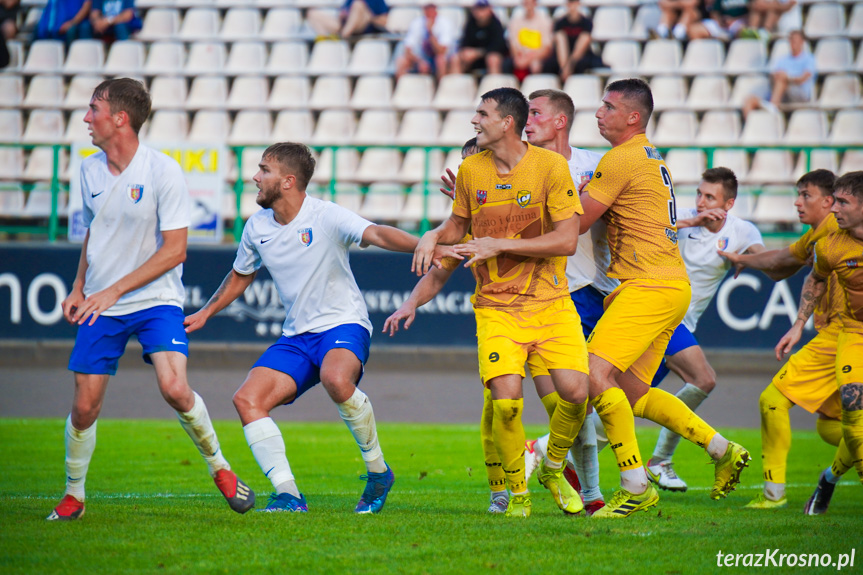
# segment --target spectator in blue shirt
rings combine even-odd
[[[52,39],[64,40],[68,44],[76,39],[92,37],[92,29],[88,18],[91,8],[91,0],[48,0],[36,28],[35,40]]]
[[[805,103],[813,101],[817,69],[814,57],[809,51],[805,50],[805,38],[802,30],[795,30],[790,33],[788,38],[790,53],[776,61],[771,71],[771,93],[764,101],[757,95],[750,96],[743,108],[744,116],[754,109],[765,108],[774,111],[781,105],[785,103]]]
[[[92,0],[92,7],[90,15],[90,21],[96,37],[104,39],[127,40],[142,27],[142,22],[137,16],[133,0]]]

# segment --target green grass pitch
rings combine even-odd
[[[396,473],[396,484],[381,515],[359,517],[352,512],[364,484],[357,478],[364,470],[355,444],[342,423],[308,424],[280,423],[292,468],[311,508],[309,514],[233,514],[219,495],[194,447],[176,421],[99,421],[97,448],[88,474],[87,514],[79,522],[49,523],[44,520],[63,492],[63,421],[58,419],[0,419],[0,497],[0,573],[477,573],[636,573],[650,574],[729,573],[751,571],[753,567],[717,567],[717,553],[756,554],[777,548],[779,554],[830,554],[834,558],[855,552],[854,564],[843,572],[860,572],[863,559],[863,491],[853,471],[840,483],[827,516],[806,517],[801,512],[821,469],[830,463],[833,451],[812,432],[795,432],[789,466],[789,507],[764,513],[741,509],[760,487],[760,438],[757,430],[722,430],[728,436],[748,446],[755,458],[739,489],[722,502],[708,499],[712,468],[702,451],[683,441],[676,458],[677,470],[692,488],[684,494],[662,492],[658,508],[617,521],[562,516],[545,490],[532,478],[533,514],[527,521],[486,515],[488,494],[476,425],[379,424],[379,433],[386,457]],[[223,450],[238,473],[257,493],[259,509],[264,505],[271,487],[253,460],[237,421],[216,422]],[[618,482],[612,455],[608,449],[600,454],[602,487],[607,498]],[[638,429],[642,453],[649,454],[657,437],[654,428]],[[792,568],[769,567],[770,572],[836,572],[836,568]],[[543,433],[541,428],[529,427],[529,437]]]

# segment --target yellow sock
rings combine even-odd
[[[840,477],[846,473],[853,465],[853,459],[844,438],[840,440],[831,468],[832,471],[835,476]]]
[[[492,434],[493,410],[491,395],[491,391],[485,387],[483,395],[484,399],[480,429],[481,441],[482,445],[487,476],[490,489],[494,492],[504,491],[506,488],[506,477],[502,468],[501,461],[495,446]]]
[[[547,455],[549,460],[559,463],[563,461],[585,419],[587,400],[579,404],[574,404],[560,398],[550,422],[550,433],[547,448]]]
[[[540,398],[542,403],[548,414],[549,419],[550,421],[558,404],[559,395],[555,390],[544,397]]]
[[[841,420],[833,419],[826,419],[819,417],[816,421],[816,429],[820,437],[828,444],[838,447],[843,436]]]
[[[524,467],[525,434],[522,422],[523,399],[498,399],[492,401],[494,413],[492,427],[494,443],[500,458],[510,491],[514,493],[522,493],[526,491],[526,485]]]
[[[850,412],[843,410],[842,417],[842,425],[844,441],[851,456],[851,462],[855,468],[862,483],[863,481],[863,411],[858,410]]]
[[[640,398],[632,408],[634,416],[644,418],[656,422],[701,447],[706,448],[716,431],[692,411],[688,406],[675,396],[658,388],[650,388],[646,394]]]
[[[634,429],[634,420],[632,411],[624,392],[615,386],[593,398],[591,402],[602,422],[606,431],[606,435],[617,460],[618,466],[621,471],[637,468],[643,466]]]
[[[759,404],[761,423],[762,459],[763,480],[775,483],[786,483],[787,456],[790,450],[792,436],[789,411],[795,404],[787,398],[771,382],[760,395]]]

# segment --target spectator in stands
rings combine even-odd
[[[0,33],[3,39],[9,40],[14,39],[18,32],[17,23],[18,14],[20,10],[20,0],[0,0]]]
[[[402,43],[400,55],[396,58],[395,71],[396,79],[405,73],[416,72],[423,74],[432,74],[439,78],[447,73],[450,62],[455,55],[458,33],[454,24],[445,18],[439,17],[436,5],[432,3],[424,3],[423,8],[423,14],[412,21]]]
[[[309,9],[305,19],[318,36],[326,36],[348,38],[355,35],[366,34],[381,34],[387,32],[386,26],[388,14],[390,9],[384,0],[345,0],[337,16],[327,10]]]
[[[141,29],[142,23],[136,12],[133,0],[92,0],[92,8],[90,14],[90,20],[95,36],[102,39],[126,40],[130,39],[131,35]]]
[[[494,13],[488,0],[477,0],[469,12],[461,37],[458,51],[453,59],[453,68],[455,73],[466,73],[473,70],[484,69],[490,74],[497,74],[501,72],[504,59],[507,53],[507,48],[503,25]]]
[[[715,38],[726,41],[737,37],[748,25],[750,6],[750,0],[704,0],[702,10],[702,19],[691,24],[688,28],[687,32],[690,39]]]
[[[677,40],[683,41],[687,40],[687,31],[690,25],[710,16],[706,13],[702,15],[701,10],[703,3],[698,0],[659,0],[658,4],[661,11],[660,21],[656,28],[650,31],[651,37],[668,38],[670,33]]]
[[[538,11],[536,7],[536,0],[523,0],[523,12],[512,16],[507,30],[511,57],[505,62],[505,70],[510,71],[521,81],[529,74],[542,72],[545,61],[552,55],[553,22],[546,12]]]
[[[795,0],[753,0],[750,9],[750,16],[749,25],[750,29],[758,31],[760,38],[769,39],[771,33],[775,33],[780,19],[785,13],[793,9],[797,3]]]
[[[36,29],[35,39],[39,40],[46,39],[55,39],[64,40],[67,44],[79,38],[92,38],[92,29],[88,18],[91,8],[91,0],[48,0],[44,8]]]
[[[592,51],[591,44],[592,20],[582,13],[580,0],[567,0],[567,14],[554,23],[554,41],[555,53],[549,57],[544,68],[544,72],[559,74],[564,82],[571,74],[580,74],[592,69],[606,67],[601,58]]]
[[[789,43],[790,53],[776,61],[771,71],[771,94],[764,100],[758,95],[751,95],[744,104],[743,111],[744,117],[751,111],[758,108],[764,108],[775,112],[782,103],[805,103],[813,100],[816,77],[816,63],[812,54],[805,49],[805,38],[802,30],[794,30],[789,35]]]

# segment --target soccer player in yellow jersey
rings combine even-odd
[[[658,494],[647,478],[635,436],[633,415],[650,419],[705,448],[715,462],[715,481],[710,496],[715,499],[726,496],[739,480],[740,472],[750,459],[747,450],[721,436],[675,396],[649,385],[663,357],[670,336],[685,315],[691,298],[690,285],[677,243],[676,210],[672,178],[664,161],[644,133],[654,106],[650,87],[641,79],[626,79],[609,83],[596,115],[600,134],[614,146],[602,159],[581,197],[585,212],[580,225],[585,229],[602,216],[607,223],[611,260],[608,276],[620,279],[622,284],[605,299],[606,310],[588,339],[591,402],[602,420],[621,472],[621,488],[594,517],[620,518],[658,504]]]
[[[494,414],[493,435],[511,494],[506,516],[529,516],[530,500],[524,473],[524,430],[521,423],[523,366],[529,352],[535,350],[549,370],[560,399],[550,422],[551,437],[547,454],[540,467],[539,478],[565,513],[579,513],[583,507],[579,497],[563,478],[563,460],[583,422],[587,403],[587,356],[579,317],[569,296],[565,273],[566,257],[576,252],[581,206],[565,159],[559,154],[529,145],[520,139],[528,115],[528,102],[519,91],[507,87],[484,93],[472,122],[477,133],[477,145],[485,150],[465,160],[458,172],[453,213],[445,223],[424,235],[414,254],[413,270],[425,274],[433,262],[435,245],[457,243],[471,227],[475,238],[454,248],[476,269],[477,285],[475,300],[480,371],[483,382],[491,391]]]
[[[816,241],[814,268],[804,285],[798,317],[790,330],[777,345],[777,354],[785,354],[799,341],[805,323],[819,304],[827,289],[828,278],[834,274],[845,296],[845,307],[841,315],[841,328],[837,343],[835,375],[840,393],[842,409],[842,428],[844,445],[840,444],[832,465],[822,473],[817,488],[803,510],[808,514],[822,514],[826,511],[839,477],[852,466],[856,468],[859,478],[863,483],[863,171],[848,172],[837,179],[835,184],[833,212],[840,230]]]
[[[818,413],[817,430],[827,443],[838,447],[842,436],[840,416],[841,407],[835,381],[836,348],[841,325],[839,316],[845,305],[844,295],[833,273],[828,280],[828,296],[815,311],[814,323],[818,333],[810,342],[789,358],[760,396],[759,405],[761,420],[763,491],[745,506],[750,509],[772,509],[788,505],[785,493],[787,461],[792,439],[789,411],[796,404],[813,413]],[[840,229],[832,213],[835,175],[828,170],[819,169],[805,174],[797,182],[798,194],[794,204],[798,212],[800,221],[812,227],[793,244],[785,248],[749,255],[719,252],[740,270],[744,267],[762,270],[772,279],[778,281],[794,274],[811,260],[816,240]]]

